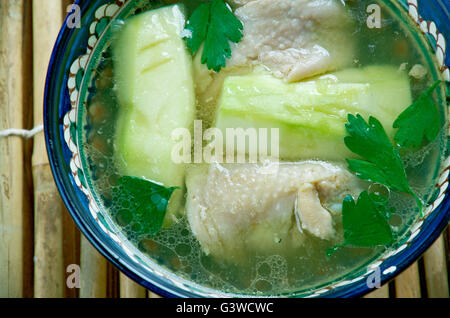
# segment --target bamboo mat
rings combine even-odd
[[[154,298],[159,297],[136,284],[121,274],[99,254],[80,234],[63,205],[53,181],[47,159],[43,134],[41,133],[30,140],[14,137],[0,139],[0,297],[121,297]],[[50,54],[70,1],[66,0],[0,0],[0,130],[12,128],[30,129],[42,123],[43,98],[44,84]],[[449,297],[448,279],[449,245],[450,237],[448,229],[422,258],[392,282],[365,297]],[[66,282],[68,276],[67,269],[70,264],[80,264],[81,284],[79,289],[68,288]]]

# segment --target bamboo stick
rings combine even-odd
[[[154,299],[158,298],[162,298],[161,296],[157,294],[150,291],[148,291],[148,293],[147,297],[150,298],[156,298]]]
[[[24,184],[23,195],[24,201],[23,243],[23,297],[30,298],[34,296],[34,262],[33,258],[34,252],[34,204],[33,199],[34,195],[32,169],[31,161],[33,149],[33,140],[24,140]],[[24,127],[29,130],[33,128],[33,91],[29,88],[33,87],[33,50],[32,27],[32,0],[24,0],[24,24],[22,40],[23,46],[23,79],[22,83],[23,91],[23,101],[24,107],[23,111],[24,121]]]
[[[120,296],[120,272],[112,263],[108,262],[107,265],[107,288],[106,297],[109,298],[119,298]]]
[[[389,288],[388,284],[384,284],[386,285],[381,286],[381,288],[375,290],[363,297],[366,298],[389,298]]]
[[[70,215],[67,211],[64,211],[62,217],[63,239],[63,268],[67,269],[69,265],[76,264],[80,264],[80,232],[76,227]],[[64,298],[77,298],[79,295],[79,290],[75,288],[71,288],[67,285],[64,292]]]
[[[428,297],[433,298],[449,298],[448,272],[447,271],[447,256],[445,251],[445,247],[444,238],[442,234],[437,241],[431,246],[423,256]]]
[[[23,221],[23,191],[24,187],[23,160],[23,142],[19,137],[0,138],[0,297],[23,297],[23,231],[22,227]],[[24,21],[24,1],[8,0],[0,2],[0,130],[12,128],[23,128],[23,88],[22,84],[24,67],[23,62],[23,48],[22,37]]]
[[[80,298],[105,298],[107,294],[107,262],[90,243],[84,236],[81,239],[81,281]]]
[[[34,276],[35,297],[64,297],[65,271],[63,267],[62,203],[54,183],[47,158],[45,143],[43,135],[37,135],[34,140],[34,147],[32,159],[32,165],[35,190],[35,269]],[[43,118],[43,97],[46,73],[52,49],[59,30],[62,24],[61,13],[61,0],[33,0],[33,37],[34,111],[34,122],[35,126],[42,124]]]
[[[403,272],[395,279],[395,283],[396,297],[399,298],[421,298],[420,281],[419,270],[418,263],[416,262],[408,268]]]
[[[61,0],[62,2],[63,18],[68,14],[67,10],[68,6],[73,4],[74,1],[70,0]]]
[[[146,289],[133,281],[130,279],[125,275],[121,273],[120,276],[120,297],[123,298],[146,298]]]

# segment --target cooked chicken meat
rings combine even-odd
[[[350,22],[341,3],[335,0],[257,0],[253,1],[236,1],[239,5],[244,4],[234,12],[244,24],[244,37],[240,43],[233,48],[233,55],[228,64],[229,67],[241,66],[250,63],[261,63],[271,70],[277,77],[283,77],[288,81],[296,81],[333,70],[352,62],[353,58],[353,43],[348,35]]]
[[[202,165],[191,168],[187,175],[187,202],[186,207],[188,219],[193,233],[197,237],[206,253],[225,258],[239,258],[248,251],[270,252],[278,250],[284,246],[301,246],[307,236],[323,239],[331,239],[335,232],[333,225],[332,216],[326,207],[342,200],[344,195],[359,188],[358,179],[341,166],[315,161],[309,161],[300,163],[281,163],[276,171],[270,173],[256,164]]]
[[[318,190],[312,183],[305,183],[298,188],[296,205],[294,206],[296,215],[299,219],[299,225],[305,230],[317,237],[324,239],[328,239],[332,237],[334,233],[331,214],[322,206],[319,196]]]
[[[248,3],[248,2],[255,1],[257,0],[228,0],[230,1],[226,1],[234,8],[239,7],[244,5]]]

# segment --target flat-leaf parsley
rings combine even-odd
[[[345,198],[343,202],[342,215],[344,234],[344,243],[336,246],[326,252],[330,256],[339,248],[349,245],[361,247],[368,247],[380,245],[387,245],[393,243],[394,235],[388,222],[390,213],[387,207],[387,200],[376,194],[370,194],[366,191],[363,191],[356,202],[350,195]]]
[[[395,121],[393,125],[394,128],[399,128],[394,138],[401,148],[416,148],[422,145],[423,141],[425,138],[431,143],[438,135],[440,128],[440,121],[439,112],[432,98],[432,93],[441,82],[438,81],[425,92],[410,106],[403,112],[399,116]]]
[[[231,51],[230,42],[238,43],[243,38],[243,26],[241,22],[233,13],[228,5],[222,0],[212,0],[211,2],[202,4],[193,12],[185,27],[185,38],[189,49],[193,55],[197,53],[204,41],[204,44],[201,62],[207,65],[208,69],[218,72],[226,65],[226,59],[231,58]]]
[[[402,159],[397,148],[393,146],[382,125],[376,118],[370,116],[368,124],[361,115],[355,116],[349,113],[346,128],[349,134],[344,140],[346,145],[351,151],[365,159],[347,159],[349,169],[355,173],[361,179],[385,185],[392,190],[410,194],[415,197],[421,209],[422,204],[410,187],[408,183],[407,177]]]
[[[146,234],[155,235],[162,227],[165,217],[168,203],[173,191],[178,189],[174,187],[168,188],[148,180],[127,176],[119,178],[119,186],[113,193],[114,206],[118,206],[122,207],[116,213],[116,217],[121,225],[131,227],[137,235]]]

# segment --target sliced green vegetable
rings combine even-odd
[[[222,0],[213,0],[209,3],[203,4],[198,7],[187,22],[185,29],[187,45],[193,55],[195,55],[204,41],[204,45],[201,62],[207,65],[208,69],[218,72],[226,65],[226,59],[231,57],[231,51],[230,42],[238,43],[242,38],[243,25],[233,13],[227,4]]]
[[[139,178],[127,176],[119,178],[119,186],[114,190],[113,194],[114,206],[122,207],[116,213],[116,218],[120,219],[119,224],[131,227],[137,235],[142,235],[146,234],[155,235],[160,230],[163,225],[169,200],[176,187],[167,188],[154,182]]]
[[[113,55],[119,105],[115,142],[115,151],[121,174],[154,180],[168,187],[175,186],[182,188],[184,184],[185,165],[175,163],[172,159],[172,151],[176,143],[171,137],[173,131],[178,128],[191,129],[195,115],[195,97],[192,66],[192,58],[187,50],[181,33],[185,24],[184,7],[180,5],[172,5],[137,15],[126,21],[124,26],[118,31],[117,38],[113,44]],[[179,213],[182,205],[182,191],[177,191],[169,207],[169,213]]]
[[[308,81],[309,82],[287,83],[269,74],[256,71],[248,75],[227,77],[225,80],[219,104],[219,110],[216,121],[216,127],[222,129],[224,136],[227,128],[279,128],[280,159],[293,160],[315,158],[334,160],[341,160],[354,156],[345,146],[343,139],[346,134],[345,127],[348,113],[354,114],[358,113],[367,118],[372,115],[382,119],[382,123],[389,134],[394,132],[392,124],[395,119],[411,102],[409,81],[405,74],[399,74],[396,68],[385,66],[377,66],[360,69],[351,69]]]
[[[440,128],[440,119],[439,112],[432,97],[433,92],[441,82],[439,80],[425,92],[409,107],[397,118],[393,125],[394,128],[398,128],[398,131],[395,136],[395,141],[403,148],[416,148],[422,145],[425,138],[431,143],[438,135]]]

